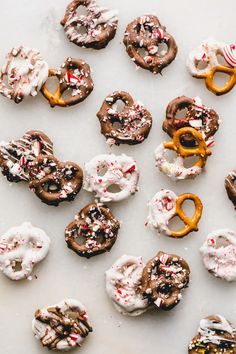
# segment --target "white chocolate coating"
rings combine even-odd
[[[50,242],[49,238],[44,231],[38,228],[34,227],[29,222],[25,222],[21,225],[10,229],[0,237],[0,268],[7,277],[13,280],[20,280],[29,277],[32,271],[35,264],[43,260],[46,256],[49,250]],[[19,270],[14,269],[19,262],[21,265]]]
[[[200,249],[201,255],[202,253],[203,262],[207,270],[215,276],[223,279],[227,281],[236,281],[236,235],[234,231],[227,229],[221,229],[212,232],[208,235],[206,240]]]
[[[48,64],[43,60],[42,56],[38,50],[29,48],[27,47],[21,46],[12,49],[10,53],[7,54],[6,61],[5,65],[2,66],[0,70],[0,93],[7,98],[12,99],[17,103],[21,102],[25,96],[36,96],[42,86],[48,78]],[[7,86],[4,81],[5,77],[7,81]]]
[[[174,160],[173,162],[169,162],[166,158],[166,154],[168,150],[164,147],[164,143],[162,143],[156,148],[155,152],[155,156],[156,164],[160,171],[164,173],[168,176],[173,180],[175,181],[194,178],[202,172],[202,168],[198,167],[199,166],[194,166],[187,168],[184,165],[184,158],[178,155],[177,156]]]
[[[141,278],[144,266],[143,262],[141,257],[137,257],[124,255],[118,259],[110,269],[106,271],[106,290],[108,295],[112,300],[116,308],[121,314],[125,315],[136,316],[141,314],[145,312],[148,307],[148,302],[146,298],[145,300],[139,290],[141,283]]]
[[[148,226],[152,227],[156,229],[158,233],[165,233],[166,235],[170,235],[171,231],[168,227],[169,222],[175,214],[176,210],[176,201],[178,197],[175,193],[170,190],[163,189],[156,194],[148,203],[148,216],[147,218]]]
[[[96,197],[100,199],[101,202],[108,202],[112,201],[114,202],[122,200],[128,197],[133,194],[137,191],[137,186],[139,178],[139,174],[138,167],[136,162],[133,158],[124,154],[120,155],[109,154],[104,154],[96,156],[89,162],[85,164],[85,171],[84,188],[88,191],[96,193]],[[119,190],[116,192],[109,191],[110,186],[118,186]],[[101,170],[105,170],[105,175],[99,175],[99,171],[103,171]]]
[[[32,330],[36,339],[43,341],[44,343],[47,341],[51,342],[55,341],[55,346],[53,350],[63,351],[67,351],[77,346],[80,346],[83,341],[84,341],[86,336],[82,336],[77,333],[74,333],[72,329],[67,337],[61,338],[60,337],[53,327],[46,323],[44,323],[35,318],[34,318],[32,322]],[[87,322],[87,318],[86,309],[83,304],[78,301],[74,299],[66,299],[56,304],[40,310],[41,316],[46,319],[51,319],[53,324],[53,319],[55,322],[58,320],[57,315],[52,312],[49,312],[48,309],[52,308],[56,308],[60,311],[60,316],[67,318],[67,313],[68,315],[71,311],[76,312],[83,313]],[[80,327],[84,330],[82,331],[88,332],[86,327],[80,320]]]

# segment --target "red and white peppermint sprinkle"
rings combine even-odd
[[[163,303],[164,302],[162,298],[158,298],[155,302],[154,300],[155,305],[159,307],[161,307],[161,306]]]
[[[168,255],[166,254],[164,254],[160,257],[160,261],[162,264],[166,264],[166,263],[168,259]]]
[[[230,45],[226,45],[223,49],[223,54],[224,58],[228,64],[232,67],[235,67],[236,65],[236,57],[233,52],[236,48],[234,44]]]
[[[75,334],[70,334],[70,336],[69,336],[71,340],[76,341],[78,340],[79,336]]]
[[[25,165],[27,161],[25,157],[23,156],[22,155],[19,161],[19,165],[22,166],[24,166]]]
[[[160,39],[163,39],[164,37],[164,32],[162,28],[158,27],[157,30],[157,34]]]
[[[75,76],[70,72],[68,71],[65,76],[66,81],[73,84],[76,84],[81,81],[81,79]]]
[[[41,145],[39,141],[35,141],[33,144],[33,145],[32,149],[34,154],[36,157],[39,156],[41,149]]]
[[[130,173],[134,171],[135,171],[136,167],[134,164],[129,165],[127,167],[127,165],[122,168],[122,172],[125,173]]]

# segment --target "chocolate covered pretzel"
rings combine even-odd
[[[219,116],[213,109],[206,106],[202,104],[202,101],[198,96],[193,99],[185,96],[181,96],[176,98],[169,103],[166,112],[166,118],[163,123],[163,130],[171,137],[173,137],[174,133],[181,128],[186,127],[191,127],[199,131],[203,136],[208,145],[214,145],[213,136],[217,131],[219,127]],[[187,146],[194,146],[195,142],[192,136],[187,134],[181,138],[182,143]],[[187,108],[186,114],[182,117],[177,119],[177,113],[178,113]]]
[[[61,162],[57,160],[54,156],[50,155],[47,156],[39,155],[32,163],[29,170],[29,187],[41,200],[43,202],[50,205],[58,206],[60,202],[67,201],[72,201],[76,196],[80,190],[82,186],[83,180],[83,174],[82,170],[79,165],[73,162]]]
[[[4,96],[12,100],[16,103],[20,103],[24,98],[26,96],[36,96],[40,90],[42,86],[48,77],[48,65],[43,59],[42,55],[38,50],[29,48],[24,46],[20,46],[12,49],[7,55],[6,59],[6,63],[1,67],[0,72],[0,93]]]
[[[101,133],[106,137],[107,141],[110,145],[115,144],[117,145],[122,144],[127,144],[132,145],[141,143],[144,139],[148,137],[152,124],[152,118],[150,112],[139,102],[135,102],[131,96],[127,92],[121,91],[116,91],[106,97],[97,115],[99,119],[101,127]],[[123,108],[120,112],[117,103],[120,99],[124,104]],[[117,124],[121,126],[116,127]]]
[[[117,10],[108,10],[107,8],[98,6],[95,0],[73,0],[67,7],[64,19],[61,22],[61,24],[64,28],[66,34],[69,40],[79,46],[88,48],[99,49],[105,48],[109,42],[113,39],[116,33],[118,23]],[[86,7],[86,15],[79,14],[81,6]]]
[[[53,144],[46,134],[42,132],[38,131],[29,131],[24,134],[22,138],[8,142],[2,141],[0,144],[0,167],[4,176],[11,182],[29,181],[29,166],[35,158],[39,156],[39,154],[44,155],[49,155],[53,153]]]
[[[53,69],[49,69],[49,77],[55,77],[59,80],[59,85],[54,93],[50,91],[47,86],[47,81],[42,87],[41,91],[44,97],[48,100],[51,107],[58,106],[65,107],[72,106],[81,102],[86,99],[88,95],[92,92],[94,86],[93,81],[91,77],[91,73],[90,66],[81,59],[74,59],[69,57],[64,62],[59,70]],[[71,90],[71,91],[67,98],[62,96],[67,90]]]
[[[236,330],[235,326],[222,316],[217,314],[205,318],[200,321],[200,325],[198,329],[198,333],[191,341],[188,348],[188,354],[200,354],[214,353],[219,354],[223,353],[228,354],[236,354]]]
[[[126,47],[127,53],[136,64],[144,69],[148,70],[155,74],[161,73],[163,69],[171,63],[175,59],[177,52],[177,46],[173,37],[166,32],[166,28],[161,25],[157,17],[153,15],[145,15],[137,18],[129,24],[126,29],[123,41]],[[164,43],[167,46],[167,50],[160,48]],[[145,55],[142,55],[141,50],[145,51]]]
[[[235,184],[236,176],[236,170],[232,170],[225,179],[225,186],[227,194],[229,198],[232,202],[235,208],[236,208],[236,188]]]
[[[56,304],[43,309],[39,309],[35,312],[35,316],[32,323],[32,328],[35,338],[39,340],[43,346],[50,350],[67,351],[76,347],[80,347],[87,336],[92,332],[92,328],[88,321],[88,317],[84,305],[75,299],[66,299]]]
[[[98,255],[110,250],[115,243],[120,225],[119,221],[114,216],[108,207],[98,203],[91,203],[83,208],[75,217],[75,220],[68,225],[65,230],[65,239],[69,248],[76,252],[80,256],[88,258]]]
[[[159,253],[154,258],[150,260],[144,268],[142,276],[142,291],[144,296],[145,296],[159,308],[163,310],[169,310],[176,306],[179,302],[182,297],[181,292],[183,288],[187,287],[189,280],[190,270],[188,265],[186,261],[182,258],[178,256],[161,252],[157,252]]]

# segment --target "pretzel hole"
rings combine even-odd
[[[12,266],[12,270],[15,272],[20,272],[22,269],[22,261],[13,261]]]
[[[119,99],[112,105],[112,109],[116,111],[117,112],[122,112],[124,110],[125,106],[125,102],[123,100]]]
[[[117,193],[121,192],[121,190],[120,186],[116,184],[114,184],[110,185],[107,189],[107,191],[110,193]]]
[[[224,57],[222,54],[217,54],[217,59],[219,64],[227,67],[229,66]]]
[[[48,193],[56,193],[60,191],[61,190],[61,186],[54,181],[50,181],[46,182],[43,186],[44,191]]]
[[[55,92],[56,92],[59,86],[59,79],[55,76],[52,76],[48,77],[48,78],[46,82],[46,86],[49,91],[54,93]]]
[[[162,57],[161,58],[165,56],[166,55],[168,51],[168,47],[166,43],[162,42],[158,44],[158,51],[157,53],[158,57]]]
[[[121,122],[119,121],[114,121],[112,124],[113,129],[116,130],[122,130],[123,126]]]
[[[70,310],[66,311],[66,317],[71,320],[75,320],[78,319],[79,315],[78,311],[77,311]]]
[[[224,248],[230,245],[231,244],[230,242],[227,238],[223,236],[218,236],[220,237],[216,238],[214,246],[214,248],[219,249],[217,248],[222,248],[222,247]]]
[[[175,119],[180,119],[178,120],[185,119],[187,117],[188,113],[188,108],[186,107],[184,108],[182,108],[178,109],[175,115]]]
[[[213,79],[213,83],[217,86],[220,87],[225,85],[229,82],[230,78],[230,75],[226,73],[220,72],[216,72],[214,75]]]
[[[89,33],[88,32],[86,27],[81,25],[77,25],[76,30],[77,34],[82,35],[80,36],[85,36]]]
[[[175,160],[177,156],[177,154],[174,150],[168,149],[165,151],[165,157],[169,163],[174,163]]]
[[[62,100],[67,101],[65,100],[71,99],[74,95],[75,97],[74,91],[75,90],[69,87],[63,92],[63,94],[61,96]]]
[[[79,7],[78,5],[77,12],[76,10],[78,16],[87,16],[88,14],[88,10],[86,6],[80,5]]]
[[[197,156],[192,156],[184,158],[184,167],[186,168],[190,168],[194,166],[197,162],[199,159],[199,157]]]
[[[108,169],[108,167],[103,165],[101,165],[100,167],[99,165],[97,172],[98,176],[103,176],[107,173]]]
[[[186,199],[183,203],[181,207],[182,207],[182,209],[185,214],[186,215],[190,218],[192,218],[194,216],[196,209],[195,205],[193,200],[189,199]]]
[[[196,64],[196,68],[199,70],[203,70],[207,68],[208,64],[208,62],[203,60],[199,60],[201,61],[197,61]]]
[[[168,227],[171,231],[178,231],[182,230],[185,226],[185,225],[181,219],[180,220],[179,216],[177,216],[173,217],[169,222]]]
[[[139,55],[143,58],[144,58],[149,55],[148,51],[144,48],[139,48],[141,47],[137,48],[137,51]]]

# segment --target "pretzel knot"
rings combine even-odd
[[[89,65],[82,60],[78,59],[73,59],[68,57],[59,70],[49,69],[49,77],[57,77],[59,84],[58,88],[53,93],[49,90],[46,82],[42,87],[41,91],[44,96],[50,103],[51,107],[58,106],[64,107],[68,106],[72,106],[85,100],[90,93],[92,92],[93,88],[93,82],[91,76],[91,71]],[[63,94],[68,90],[72,90],[68,96],[68,97],[63,98]]]
[[[169,310],[178,304],[181,298],[181,290],[186,287],[189,281],[190,270],[188,265],[185,260],[178,256],[159,252],[156,257],[150,260],[144,268],[142,278],[142,290],[143,294],[153,302],[158,307],[164,310]]]
[[[108,207],[97,203],[91,203],[83,208],[76,216],[74,221],[71,222],[66,228],[65,233],[65,237],[68,247],[78,254],[80,256],[88,258],[98,255],[110,250],[115,243],[120,225],[119,221],[114,216]]]
[[[159,169],[165,173],[170,177],[175,180],[190,178],[194,178],[196,175],[200,174],[206,163],[207,159],[211,154],[211,151],[207,147],[206,143],[203,137],[200,132],[193,128],[189,127],[185,127],[175,131],[172,141],[163,143],[158,146],[155,152],[156,164]],[[190,135],[196,141],[195,146],[188,147],[183,145],[182,140],[182,136]],[[184,159],[193,156],[198,156],[199,158],[194,165],[188,168],[184,167]],[[177,157],[173,163],[169,162],[165,157],[166,151],[171,149],[177,153]]]
[[[154,73],[154,74],[161,73],[162,69],[169,65],[175,58],[177,53],[177,46],[173,37],[167,33],[165,27],[161,25],[157,17],[152,15],[145,15],[137,18],[127,26],[123,41],[126,47],[126,51],[133,61],[139,66]],[[162,44],[166,45],[167,49],[161,49]],[[139,50],[143,49],[145,53],[143,56]]]
[[[196,49],[191,52],[187,60],[187,66],[189,71],[192,76],[201,79],[205,79],[205,83],[207,88],[212,92],[217,95],[222,95],[227,93],[233,88],[236,83],[236,56],[234,52],[235,48],[235,45],[229,45],[225,43],[221,43],[211,38],[206,40]],[[221,73],[225,74],[229,77],[227,82],[221,86],[214,83],[214,78],[217,73]],[[223,58],[225,62],[224,66],[219,60],[219,56]],[[203,68],[200,67],[200,64],[203,64]]]
[[[72,162],[61,162],[57,160],[54,156],[50,155],[45,156],[39,155],[33,162],[30,167],[29,173],[30,179],[29,187],[45,204],[57,206],[60,203],[64,201],[72,201],[81,189],[83,180],[83,174],[82,170],[79,165]]]
[[[177,238],[181,238],[189,234],[190,232],[198,230],[198,223],[201,217],[203,207],[200,199],[196,195],[189,193],[183,194],[178,196],[173,192],[169,190],[162,190],[157,193],[149,203],[149,207],[148,224],[153,227],[159,232],[163,232],[168,236]],[[177,216],[182,220],[185,225],[181,230],[175,231],[169,229],[168,225],[171,219]],[[187,200],[191,200],[194,202],[195,210],[194,214],[191,218],[186,215],[182,208],[183,203]]]

